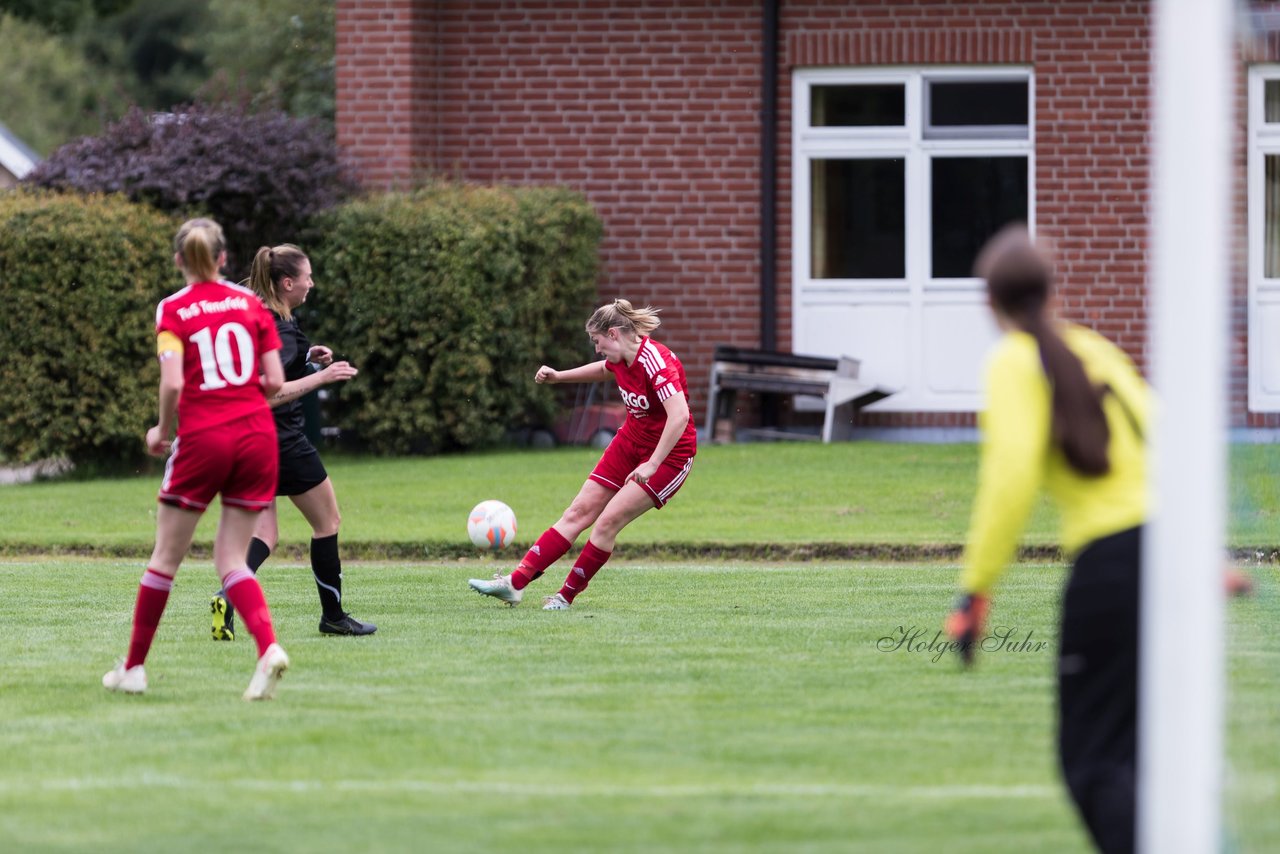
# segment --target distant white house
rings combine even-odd
[[[10,131],[4,124],[0,122],[0,188],[12,187],[29,173],[40,160],[39,156]]]

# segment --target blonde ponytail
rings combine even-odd
[[[179,256],[182,269],[197,281],[217,281],[220,272],[218,261],[226,246],[222,229],[215,221],[204,218],[187,220],[180,228],[175,237],[175,251]]]
[[[589,334],[602,334],[613,328],[621,328],[629,331],[639,337],[648,336],[660,326],[659,310],[648,306],[636,310],[628,300],[617,299],[597,309],[586,324],[586,329]]]

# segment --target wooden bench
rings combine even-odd
[[[714,437],[716,420],[733,417],[737,392],[817,397],[823,400],[824,421],[820,438],[824,442],[848,437],[855,411],[888,396],[895,391],[859,380],[860,361],[851,357],[829,358],[721,345],[716,347],[711,373],[707,414],[707,437]],[[752,432],[764,438],[818,438],[808,434],[762,427]]]

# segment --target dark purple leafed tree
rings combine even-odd
[[[308,243],[307,224],[313,214],[337,203],[352,192],[353,186],[344,175],[329,128],[316,120],[294,118],[277,111],[250,112],[246,108],[199,104],[156,115],[135,108],[99,136],[83,138],[61,146],[25,178],[28,185],[63,191],[118,193],[178,216],[209,215],[223,226],[229,245],[228,274],[237,279],[245,277],[256,247],[284,242]]]

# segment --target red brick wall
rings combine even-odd
[[[410,16],[411,2],[339,2],[339,141],[372,186],[412,180],[412,166],[429,164],[437,174],[469,181],[569,185],[583,191],[605,220],[601,298],[622,297],[663,308],[666,321],[658,336],[682,358],[694,387],[695,415],[699,415],[715,343],[758,344],[760,5],[752,0],[617,2],[430,2],[435,38],[417,46],[439,69],[430,86],[432,100],[417,100],[429,111],[412,127],[402,99],[414,98],[415,80],[397,80],[394,69],[407,67],[424,76],[425,63],[412,61],[409,42],[397,31]],[[391,68],[371,66],[366,55],[386,44],[394,59]],[[430,126],[431,141],[414,140],[414,133]]]
[[[337,141],[356,176],[369,187],[406,187],[429,168],[435,143],[433,99],[437,74],[433,44],[436,38],[436,3],[413,0],[338,0],[336,9]]]
[[[470,181],[567,184],[583,191],[605,219],[601,297],[623,296],[665,308],[667,321],[659,336],[686,361],[699,422],[711,352],[715,343],[759,344],[759,142],[761,7],[759,0],[479,0],[469,1],[341,0],[338,4],[338,140],[374,187],[410,183],[425,170]],[[791,347],[790,72],[793,67],[872,65],[1017,64],[1034,68],[1036,226],[1058,245],[1064,312],[1110,336],[1145,366],[1145,277],[1149,63],[1148,1],[1028,2],[1021,0],[787,0],[781,3],[778,156],[778,343]],[[871,423],[925,425],[972,424],[971,414],[872,416]],[[1244,417],[1244,369],[1239,363],[1232,384],[1233,413]],[[1237,337],[1241,328],[1242,281],[1237,297]]]
[[[744,0],[692,3],[669,0],[641,3],[619,2],[445,3],[441,13],[440,58],[449,73],[440,79],[439,172],[471,181],[568,184],[583,191],[605,220],[601,298],[623,297],[663,308],[666,321],[658,336],[684,360],[696,402],[704,401],[711,350],[716,343],[756,344],[758,340],[758,177],[760,30],[757,3]]]

